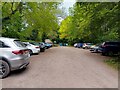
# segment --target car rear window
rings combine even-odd
[[[19,40],[14,40],[14,43],[19,47],[27,47]]]

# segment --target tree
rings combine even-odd
[[[9,37],[19,38],[19,39],[23,40],[27,39],[32,40],[39,41],[43,40],[44,36],[53,39],[57,37],[57,30],[59,26],[58,27],[58,22],[56,14],[58,14],[60,10],[57,8],[59,4],[60,3],[50,2],[40,2],[42,3],[36,2],[24,2],[26,3],[20,2],[3,2],[2,5],[2,12],[3,10],[2,17],[3,15],[2,20],[3,24],[2,27],[3,31],[2,32],[2,36]]]
[[[83,41],[86,42],[90,42],[97,43],[105,41],[113,41],[120,40],[120,28],[119,23],[120,25],[120,19],[118,17],[120,14],[120,3],[118,2],[85,2],[76,2],[73,8],[70,9],[71,14],[66,18],[71,17],[70,21],[68,21],[68,19],[63,20],[63,21],[60,27],[60,36],[62,36],[65,38],[63,39],[68,39],[68,41],[73,42],[79,42]]]

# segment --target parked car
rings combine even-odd
[[[83,43],[76,43],[75,42],[74,47],[78,48],[82,48],[83,47]]]
[[[68,43],[62,43],[63,46],[68,46]]]
[[[1,78],[5,78],[11,71],[19,69],[26,68],[29,63],[28,57],[29,58],[30,56],[29,51],[21,41],[17,39],[6,38],[4,37],[0,37],[0,72]]]
[[[41,51],[40,49],[40,51],[43,52],[45,51],[45,43],[43,42],[41,42],[39,43]]]
[[[75,42],[74,47],[77,48],[77,43],[76,44]]]
[[[94,44],[90,43],[84,43],[83,45],[83,49],[90,49],[90,47]]]
[[[100,48],[101,44],[95,44],[97,45],[93,45],[90,47],[90,51],[93,52],[98,52],[96,53],[101,52],[101,46]]]
[[[42,43],[36,42],[30,42],[31,44],[36,45],[40,47],[40,52],[44,52],[45,50],[45,44],[41,42]]]
[[[120,52],[120,42],[118,41],[105,41],[107,42],[103,42],[102,46],[101,44],[102,51],[101,49],[102,55],[105,55],[116,54]]]
[[[25,45],[29,50],[30,55],[35,54],[39,54],[40,52],[40,47],[36,45],[31,44],[28,42],[23,42]]]
[[[51,45],[53,44],[48,43],[45,43],[46,50],[47,49],[53,46]]]

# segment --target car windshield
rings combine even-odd
[[[22,42],[18,40],[14,40],[14,43],[19,47],[27,47],[23,44],[25,43],[22,43]]]
[[[35,42],[29,42],[34,45],[38,45],[39,47],[39,43]]]

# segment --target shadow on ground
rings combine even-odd
[[[21,75],[27,72],[29,68],[27,67],[28,68],[18,70],[12,71],[9,76],[10,78],[10,76]]]

